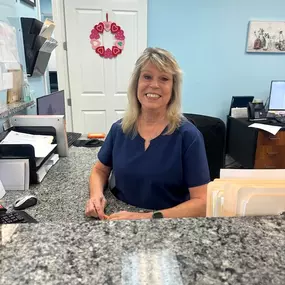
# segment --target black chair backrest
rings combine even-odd
[[[220,174],[220,169],[225,167],[225,152],[226,130],[225,123],[221,119],[213,117],[196,114],[190,114],[184,113],[183,115],[190,121],[195,125],[202,134],[204,139],[206,152],[207,156],[210,173],[211,180],[214,180],[215,178],[219,178]]]

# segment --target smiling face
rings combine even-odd
[[[170,100],[172,95],[173,83],[173,75],[167,72],[161,71],[153,64],[149,62],[142,68],[138,82],[137,95],[139,101],[141,105],[142,110],[165,111]]]

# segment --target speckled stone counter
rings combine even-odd
[[[36,103],[33,101],[29,102],[16,102],[8,104],[7,104],[0,106],[0,119],[3,118],[10,116],[19,112],[25,109],[34,105]]]
[[[72,148],[69,157],[61,159],[50,171],[42,184],[32,186],[29,192],[16,191],[7,193],[4,204],[7,206],[17,198],[28,193],[33,193],[39,198],[39,204],[26,211],[38,220],[38,224],[9,225],[1,227],[0,262],[0,284],[69,284],[94,284],[137,285],[141,284],[162,285],[207,284],[244,284],[248,285],[285,284],[285,216],[266,217],[175,219],[159,220],[124,221],[98,221],[84,216],[85,203],[88,197],[88,179],[91,168],[97,158],[97,149]],[[109,191],[105,193],[108,203],[107,214],[123,210],[135,211],[140,210],[118,201]]]
[[[7,207],[13,203],[18,198],[30,194],[35,195],[38,199],[38,204],[31,208],[24,210],[40,222],[83,222],[93,219],[85,217],[85,205],[89,196],[89,178],[92,167],[97,159],[98,148],[91,149],[79,147],[80,148],[72,147],[69,152],[69,156],[59,160],[57,164],[52,167],[42,182],[36,185],[31,185],[29,191],[7,191],[5,196],[3,205]],[[114,213],[122,210],[135,211],[143,211],[126,204],[116,199],[108,189],[105,194],[108,204],[106,208],[106,214]]]
[[[284,285],[285,277],[285,216],[274,217],[213,219],[206,218],[194,219],[159,220],[104,222],[98,221],[66,224],[54,223],[19,225],[11,239],[1,249],[1,284],[71,284],[117,284],[131,285],[144,284],[156,285],[209,284],[217,285],[222,284],[254,284],[258,285],[277,284]]]

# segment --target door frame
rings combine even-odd
[[[56,49],[55,48],[56,54],[57,73],[58,81],[58,86],[59,90],[64,90],[65,98],[66,127],[66,131],[73,131],[72,110],[71,106],[67,104],[68,100],[71,100],[69,79],[67,50],[63,49],[66,41],[66,29],[64,8],[65,6],[64,4],[65,0],[52,0],[52,8],[53,20],[55,23],[56,27],[54,31],[56,40],[58,41],[58,45]]]
[[[45,94],[49,94],[50,93],[49,80],[49,74],[48,65],[43,76],[43,80],[44,86]],[[41,5],[40,0],[36,0],[35,3],[36,3],[37,13],[37,18],[39,21],[43,21],[42,20]]]
[[[59,90],[64,90],[65,96],[65,103],[66,123],[66,127],[67,131],[73,131],[73,122],[72,109],[70,105],[69,107],[67,103],[70,99],[71,102],[70,83],[68,65],[68,59],[67,50],[64,49],[64,45],[67,43],[66,30],[65,7],[65,1],[69,0],[52,0],[52,8],[53,20],[56,26],[55,31],[55,37],[58,42],[58,45],[56,49],[56,62],[57,66],[58,86]],[[143,0],[147,2],[146,3],[146,12],[148,8],[148,0]],[[147,38],[147,29],[144,36]]]

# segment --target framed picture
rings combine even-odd
[[[248,31],[247,48],[247,52],[256,53],[285,53],[285,21],[250,21]]]
[[[37,6],[36,5],[36,0],[21,0],[21,2],[23,2],[33,7]]]

